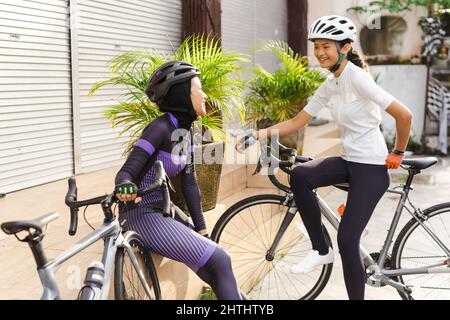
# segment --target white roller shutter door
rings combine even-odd
[[[67,177],[73,174],[73,150],[71,88],[70,43],[68,0],[0,0],[0,191],[5,193]]]
[[[236,0],[222,0],[222,42],[224,48],[250,54],[262,40],[274,40],[278,39],[287,41],[287,0],[250,0],[246,1]],[[253,57],[253,61],[261,65],[269,70],[274,70],[277,60],[272,54],[261,53]]]
[[[76,55],[77,59],[77,74],[79,86],[80,99],[79,103],[80,143],[77,149],[80,155],[77,165],[77,172],[88,172],[121,164],[124,160],[122,154],[127,137],[117,139],[118,129],[113,130],[109,122],[101,113],[108,107],[116,104],[116,99],[124,92],[122,88],[106,87],[102,88],[93,96],[88,96],[88,92],[96,82],[109,78],[110,74],[105,65],[108,61],[122,52],[135,49],[145,49],[154,48],[166,53],[172,52],[172,45],[176,48],[181,40],[181,27],[182,21],[181,0],[77,0],[77,30],[78,46]]]

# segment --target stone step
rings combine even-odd
[[[153,255],[161,285],[162,294],[164,299],[188,299],[192,300],[199,299],[205,284],[189,269],[183,264],[157,255]],[[214,209],[205,212],[205,220],[209,231],[212,232],[215,224],[222,214],[232,205],[242,199],[255,195],[266,193],[276,193],[276,190],[272,190],[264,188],[243,188],[240,192],[236,192],[229,196],[219,201]]]
[[[315,158],[330,156],[336,156],[340,154],[341,146],[340,131],[335,123],[329,123],[321,126],[310,126],[306,127],[302,155]],[[275,188],[263,170],[260,174],[254,176],[252,175],[256,167],[254,159],[250,159],[254,162],[249,161],[247,167],[247,188]],[[286,174],[280,170],[277,170],[276,177],[283,184],[288,185],[288,178]],[[327,194],[331,188],[321,188],[320,192],[321,196]],[[251,150],[251,154],[255,154],[256,150]]]
[[[341,145],[340,132],[336,124],[331,122],[324,125],[318,126],[307,126],[305,132],[304,144],[302,152],[302,155],[315,158],[320,157],[331,156],[340,154]]]
[[[340,136],[340,132],[335,122],[329,122],[329,123],[318,126],[308,126],[306,127],[305,138],[305,140],[307,135],[308,137],[309,138],[339,138]]]
[[[302,155],[305,156],[315,158],[330,156],[335,156],[340,154],[341,146],[341,138],[314,138],[307,141],[309,142],[305,142],[302,152]]]
[[[222,170],[220,184],[219,183],[218,202],[228,197],[234,193],[246,188],[247,179],[246,174],[247,170],[246,169],[246,165],[223,165]]]

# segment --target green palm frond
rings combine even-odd
[[[240,113],[245,113],[244,103],[240,95],[241,92],[244,87],[244,83],[238,79],[239,73],[243,68],[237,64],[240,62],[250,62],[245,56],[232,51],[226,51],[220,48],[218,40],[209,36],[201,35],[196,35],[188,38],[182,43],[174,55],[174,59],[186,61],[191,63],[197,66],[201,72],[199,77],[202,84],[203,90],[208,96],[207,103],[217,109],[226,117],[230,116],[232,110],[236,110]]]
[[[204,35],[197,35],[185,39],[173,54],[165,54],[153,49],[125,52],[111,59],[107,64],[111,72],[111,77],[94,85],[88,95],[93,95],[103,87],[110,86],[123,88],[124,92],[116,99],[117,103],[104,111],[103,115],[110,120],[112,126],[120,128],[119,137],[128,133],[131,137],[125,152],[129,151],[145,126],[156,118],[161,115],[156,105],[148,100],[145,90],[150,75],[163,63],[173,60],[181,60],[192,63],[198,67],[201,73],[199,77],[201,81],[203,90],[208,96],[206,103],[219,112],[221,117],[215,111],[195,121],[210,131],[214,139],[222,140],[226,137],[223,128],[223,119],[232,115],[237,114],[243,123],[245,118],[246,110],[242,96],[242,91],[246,84],[240,80],[240,72],[244,69],[240,64],[250,61],[247,57],[236,52],[223,50],[215,38]]]
[[[325,79],[325,75],[316,70],[308,69],[308,58],[295,53],[286,42],[279,40],[273,41],[265,41],[258,51],[267,51],[273,53],[279,60],[279,68],[273,73],[269,72],[259,65],[253,69],[253,79],[249,84],[250,91],[246,99],[246,102],[250,119],[258,120],[267,119],[273,122],[277,122],[284,121],[292,117],[299,112],[308,99]]]

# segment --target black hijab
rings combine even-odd
[[[197,118],[196,114],[193,107],[190,95],[191,87],[191,78],[183,82],[173,85],[169,90],[164,99],[160,102],[158,106],[160,111],[172,113],[178,121],[180,127],[186,129],[190,129],[193,123]]]

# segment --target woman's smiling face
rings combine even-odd
[[[314,42],[314,54],[319,63],[321,68],[330,68],[338,62],[339,56],[337,45],[335,41],[324,39],[315,39]]]

